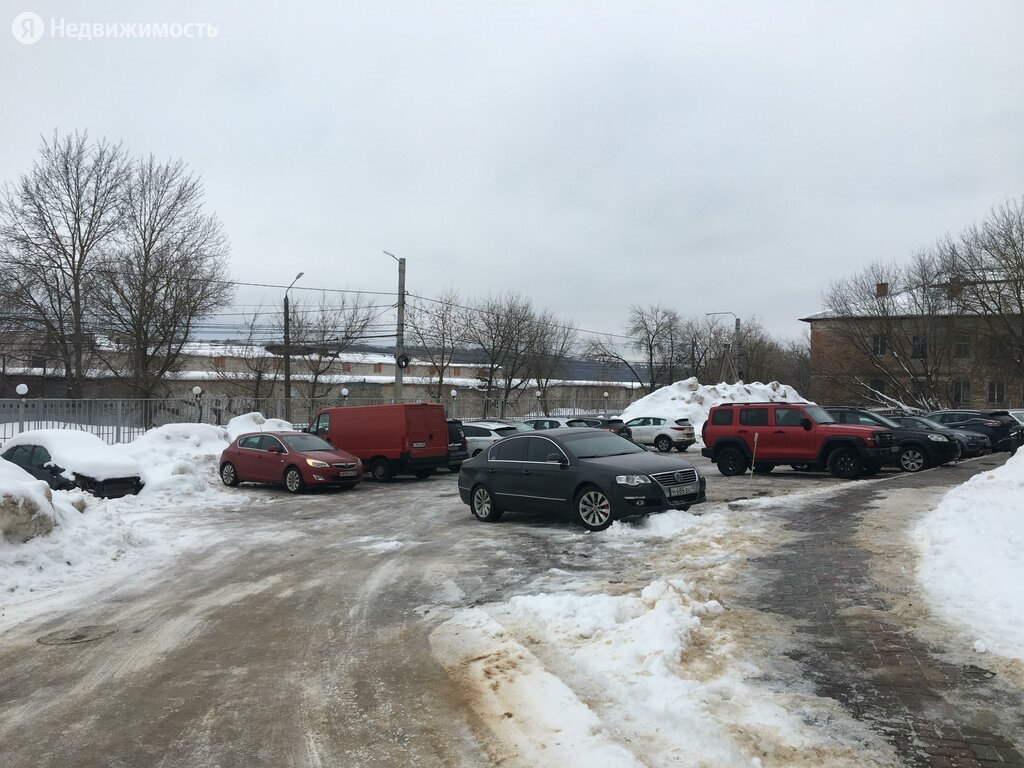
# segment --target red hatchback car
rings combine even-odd
[[[317,436],[300,432],[261,432],[241,435],[222,452],[220,460],[220,477],[226,486],[235,486],[240,482],[282,484],[290,493],[298,493],[307,487],[322,486],[336,486],[346,489],[354,488],[363,475],[364,469],[360,459],[331,445]]]

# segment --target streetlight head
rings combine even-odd
[[[608,396],[609,398],[609,392],[605,391],[603,393],[603,397],[607,398]]]
[[[23,396],[28,393],[28,386],[23,383],[17,385],[15,390],[18,395]]]
[[[450,394],[453,399],[456,398],[458,393],[457,390],[453,389],[452,389],[450,393]]]
[[[191,391],[194,396],[199,397],[202,393],[203,389],[198,385],[193,387]]]
[[[302,272],[300,271],[296,276],[295,280],[297,281],[299,279],[304,276],[304,272]]]
[[[341,393],[344,398],[346,398],[349,396],[350,392],[348,388],[342,388]]]

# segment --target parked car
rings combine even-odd
[[[1024,425],[1024,410],[1011,410],[1007,412],[1011,416],[1021,424]]]
[[[469,457],[468,446],[462,421],[456,419],[447,419],[448,431],[448,469],[452,472],[457,472],[460,468],[463,461]]]
[[[993,451],[1004,451],[1013,454],[1024,440],[1024,427],[1005,410],[979,409],[948,409],[929,413],[925,417],[951,428],[968,430],[985,434],[990,440]]]
[[[572,427],[587,427],[604,429],[627,438],[632,438],[631,430],[625,424],[622,419],[598,416],[580,416],[568,420],[565,426]]]
[[[374,479],[383,482],[389,481],[397,474],[412,474],[421,480],[433,475],[436,468],[449,466],[448,425],[443,405],[433,403],[399,403],[379,405],[331,407],[322,409],[312,420],[308,431],[321,437],[332,445],[358,457]]]
[[[935,431],[905,425],[881,415],[865,409],[853,407],[826,407],[826,411],[840,424],[858,424],[879,427],[893,431],[899,451],[892,463],[903,471],[912,473],[917,472],[955,460],[959,454],[959,443],[953,438]]]
[[[78,430],[47,429],[26,431],[7,440],[3,445],[1,457],[20,467],[38,479],[45,481],[53,490],[68,490],[77,488],[103,498],[115,498],[139,493],[144,484],[138,462],[90,433]]]
[[[505,437],[522,432],[531,432],[533,428],[523,423],[516,423],[500,421],[473,420],[475,421],[464,421],[463,424],[470,457],[476,456],[492,444]]]
[[[661,452],[668,452],[675,448],[680,451],[684,451],[696,442],[694,429],[688,418],[682,418],[671,420],[659,417],[637,417],[624,424],[630,429],[633,441],[639,444],[653,446]]]
[[[991,450],[991,444],[988,437],[978,432],[948,428],[943,425],[924,417],[916,416],[898,415],[890,418],[902,425],[932,431],[946,435],[957,441],[960,451],[958,458],[970,458],[978,456]]]
[[[283,485],[290,493],[297,493],[308,487],[335,486],[346,489],[355,488],[363,475],[363,465],[356,456],[336,448],[319,437],[307,433],[278,431],[272,432],[246,433],[237,437],[221,454],[219,465],[220,476],[225,486],[237,486],[241,481]]]
[[[506,510],[568,515],[573,521],[592,531],[604,530],[615,520],[673,508],[685,510],[705,500],[706,481],[695,466],[681,458],[655,454],[612,432],[590,428],[566,428],[529,434],[516,434],[500,441],[464,463],[459,476],[460,496],[478,520],[495,523]]]
[[[568,426],[569,418],[559,417],[547,417],[532,418],[524,420],[522,423],[529,426],[535,430],[553,429]]]
[[[702,455],[714,461],[724,476],[739,475],[752,468],[755,473],[767,473],[780,464],[789,464],[795,469],[827,469],[836,477],[850,479],[876,474],[882,465],[897,455],[899,450],[892,431],[875,426],[839,423],[824,409],[814,404],[764,402],[760,403],[728,403],[712,407],[702,429],[703,442]]]

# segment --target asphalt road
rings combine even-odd
[[[401,480],[385,486],[366,481],[353,491],[317,493],[293,497],[280,490],[243,486],[230,492],[226,509],[196,513],[232,532],[228,543],[190,554],[154,581],[126,586],[61,617],[17,627],[3,634],[0,662],[0,767],[178,766],[193,768],[272,766],[481,766],[495,765],[495,751],[464,696],[430,655],[428,635],[454,610],[522,593],[553,569],[621,589],[647,585],[659,564],[684,558],[669,539],[654,553],[647,546],[607,553],[607,542],[565,523],[508,513],[497,526],[477,523],[459,499],[454,475],[442,473],[425,481]],[[768,476],[723,478],[701,457],[690,455],[709,475],[708,508],[740,499],[849,486],[828,476],[780,470]],[[54,633],[83,642],[49,645],[38,641]],[[274,504],[248,505],[251,494],[274,495]],[[950,481],[940,469],[930,474],[937,489]]]

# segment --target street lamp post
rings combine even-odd
[[[15,391],[20,396],[19,409],[19,433],[25,432],[24,425],[25,397],[28,392],[28,386],[23,383],[17,385]]]
[[[404,326],[406,258],[398,257],[386,250],[382,252],[398,262],[398,292],[396,338],[394,395],[395,402],[402,402],[402,393],[404,369],[408,364],[408,358],[404,352]]]
[[[350,392],[347,387],[341,389],[341,394],[343,398],[343,405],[347,407],[347,403]]]
[[[197,423],[202,422],[202,404],[201,400],[203,392],[202,388],[196,384],[191,390],[194,397],[197,410]]]
[[[291,422],[291,397],[290,342],[290,314],[288,292],[305,273],[300,271],[286,289],[284,293],[283,305],[284,317],[283,325],[284,367],[285,413],[285,420]]]
[[[737,383],[741,380],[740,357],[739,341],[741,326],[741,320],[735,313],[728,311],[722,312],[714,312],[704,313],[708,316],[731,315],[735,321],[733,338],[732,343],[732,371]],[[723,355],[722,377],[724,381],[726,364],[726,359]]]
[[[450,390],[450,394],[452,401],[452,417],[457,419],[457,410],[456,406],[458,393],[455,389]]]
[[[608,415],[608,402],[609,394],[608,390],[603,392],[604,406],[604,414],[606,418]]]

